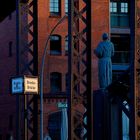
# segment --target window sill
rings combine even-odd
[[[49,17],[52,18],[60,18],[61,16],[61,14],[59,13],[50,13]]]
[[[50,56],[61,56],[63,54],[51,54],[50,52]]]
[[[128,27],[129,28],[125,27],[127,28],[117,27],[111,27],[111,31],[112,35],[113,33],[117,34],[115,33],[122,34],[130,34],[130,28]]]
[[[119,70],[123,71],[128,69],[129,68],[129,64],[113,64],[112,66],[112,70],[115,71],[115,70]]]

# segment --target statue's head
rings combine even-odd
[[[102,35],[102,39],[105,40],[109,39],[108,38],[108,34],[107,33],[103,33]]]

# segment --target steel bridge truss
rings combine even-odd
[[[69,77],[70,81],[69,86],[69,123],[69,140],[90,140],[92,137],[92,126],[91,111],[91,96],[92,92],[91,79],[92,75],[91,74],[91,28],[91,0],[68,0],[69,7],[68,18],[69,29],[68,33],[69,39]],[[30,1],[22,0],[17,0],[17,31],[17,60],[18,69],[17,67],[18,74],[23,74],[36,75],[38,74],[37,53],[38,53],[37,46],[37,0],[28,0]],[[135,1],[131,0],[131,6],[135,9],[131,17],[134,17],[135,25],[132,24],[131,28],[132,32],[132,47],[135,43],[135,52],[133,57],[134,61],[133,68],[131,69],[132,79],[134,79],[134,83],[132,83],[133,88],[130,90],[135,92],[130,97],[134,102],[130,105],[130,124],[134,129],[131,135],[133,139],[140,140],[140,77],[140,16],[140,0]],[[38,128],[37,124],[38,120],[38,108],[37,97],[31,95],[29,96],[25,96],[25,106],[24,110],[25,122],[25,140],[29,139],[34,140],[38,139]],[[82,117],[79,113],[79,108],[83,108],[81,109]],[[78,134],[79,126],[81,130],[80,135]]]
[[[135,46],[134,53],[135,53],[134,56],[135,56],[134,59],[134,87],[134,112],[135,120],[134,118],[135,124],[135,130],[134,128],[135,132],[134,131],[135,135],[135,139],[138,140],[140,139],[140,0],[136,0],[138,1],[134,1],[136,2],[132,4],[136,7],[132,8],[134,9],[135,19],[134,18],[135,22],[135,25],[133,25],[133,35],[135,36],[134,41]]]
[[[37,59],[38,53],[38,49],[37,44],[38,46],[37,27],[37,0],[17,0],[16,3],[17,23],[17,73],[20,75],[25,75],[23,74],[32,75],[34,76],[38,75],[38,57]],[[24,131],[24,140],[37,140],[38,138],[38,105],[37,96],[35,95],[27,95],[20,97],[19,98],[19,102],[18,107],[19,105],[19,125],[20,127],[20,123],[24,121],[24,126],[25,124]],[[21,135],[19,135],[17,139],[21,139]],[[19,131],[22,129],[18,127]],[[24,115],[24,120],[23,118]],[[23,140],[23,135],[22,138]]]
[[[69,85],[69,96],[70,94],[69,103],[70,114],[69,123],[70,121],[69,128],[69,140],[89,140],[93,137],[91,135],[92,130],[91,107],[91,96],[92,92],[91,81],[91,0],[69,0],[68,25],[69,32],[68,30],[69,59],[69,79],[71,79]],[[81,118],[78,114],[78,112],[81,107],[82,109],[82,115]],[[81,129],[80,134],[76,131],[80,128]]]

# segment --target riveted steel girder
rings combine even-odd
[[[16,8],[17,18],[17,71],[18,75],[26,75],[24,74],[30,75],[34,75],[34,76],[38,75],[38,49],[37,44],[38,46],[37,29],[37,0],[17,0]],[[29,95],[25,95],[24,98],[22,97],[19,98],[19,104],[18,104],[20,108],[18,113],[22,115],[19,115],[19,120],[20,120],[24,121],[25,126],[24,133],[24,139],[27,140],[37,140],[38,138],[38,109],[37,96]],[[19,140],[21,136],[18,136],[18,138]],[[23,113],[20,112],[24,111],[23,112]],[[25,102],[22,101],[24,100]],[[20,127],[19,130],[20,132]],[[24,107],[23,105],[24,103]]]
[[[69,90],[69,97],[70,95],[69,102],[70,112],[71,116],[69,116],[69,140],[91,140],[92,125],[91,114],[91,93],[92,89],[91,84],[91,0],[69,0],[68,24],[69,30],[68,34],[69,50],[69,79],[71,79],[69,85],[70,85]],[[79,111],[81,107],[82,109],[83,110]]]

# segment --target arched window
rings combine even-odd
[[[53,55],[60,55],[61,53],[61,36],[57,35],[54,35],[50,36],[50,54]]]
[[[50,75],[50,84],[51,92],[54,92],[52,93],[56,92],[60,92],[62,89],[62,77],[61,73],[56,72],[52,72]]]
[[[61,110],[60,110],[56,112],[51,112],[53,113],[49,114],[48,119],[48,128],[47,126],[49,134],[49,135],[51,138],[51,140],[67,140],[68,136],[68,115],[67,108],[62,107]],[[66,103],[65,103],[66,105],[68,104]],[[60,101],[59,103],[61,103]]]
[[[53,113],[49,115],[48,122],[48,126],[49,136],[50,136],[52,140],[60,140],[61,138],[61,111],[58,112],[54,113]]]

